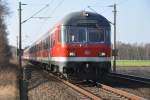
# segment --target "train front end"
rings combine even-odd
[[[89,12],[78,12],[76,13],[71,14],[68,16],[63,21],[61,27],[61,46],[62,48],[58,52],[62,55],[59,58],[60,67],[63,72],[63,73],[67,73],[67,75],[72,75],[77,77],[81,79],[90,80],[99,80],[103,74],[108,72],[111,68],[111,54],[110,25],[108,21],[102,16],[101,15]]]

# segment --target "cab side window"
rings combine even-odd
[[[55,36],[55,34],[52,34],[51,37],[51,47],[53,47],[54,46],[56,41]]]
[[[58,29],[58,42],[61,42],[61,31],[62,30]]]

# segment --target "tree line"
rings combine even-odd
[[[133,43],[134,44],[127,43],[117,42],[117,44],[118,54],[117,59],[122,60],[150,60],[150,43],[145,44],[141,44]]]
[[[9,62],[9,59],[11,55],[8,43],[7,35],[8,33],[7,34],[7,29],[5,21],[6,17],[8,14],[8,8],[5,6],[7,5],[6,2],[3,1],[5,0],[1,1],[3,0],[0,0],[0,65],[1,65],[5,64]]]

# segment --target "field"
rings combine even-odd
[[[144,67],[150,67],[150,60],[117,60],[116,63],[117,66],[131,66]]]

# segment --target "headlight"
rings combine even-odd
[[[76,56],[75,52],[71,51],[70,53],[69,51],[69,56],[73,57]]]
[[[106,56],[106,53],[104,52],[99,52],[99,56],[103,56],[101,57]]]

